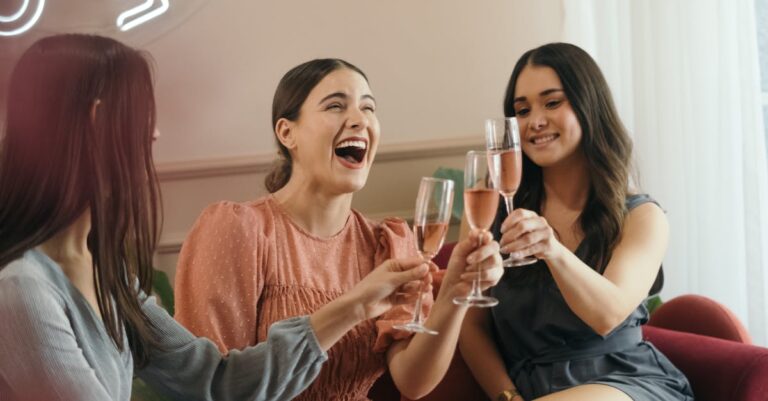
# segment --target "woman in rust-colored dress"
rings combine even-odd
[[[195,334],[210,337],[223,353],[265,341],[270,324],[286,318],[308,314],[351,290],[355,284],[387,259],[418,256],[413,236],[406,222],[394,218],[375,223],[351,208],[353,194],[364,186],[378,146],[379,124],[376,115],[376,103],[363,71],[340,59],[319,59],[299,65],[284,75],[274,95],[272,120],[282,162],[265,180],[270,195],[245,203],[221,202],[208,207],[197,220],[181,251],[176,280],[177,319]],[[410,321],[412,310],[400,305],[375,319],[360,305],[350,303],[347,313],[334,318],[354,322],[353,328],[328,351],[328,361],[315,382],[295,399],[363,401],[377,378],[388,368],[399,391],[409,398],[418,399],[432,390],[444,375],[452,357],[466,308],[452,304],[452,297],[468,294],[474,274],[469,266],[478,261],[483,273],[483,289],[494,285],[503,274],[497,244],[486,237],[473,236],[456,246],[436,300],[427,292],[422,313],[429,316],[424,325],[440,333],[436,336],[394,330],[392,324]]]

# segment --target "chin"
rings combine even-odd
[[[343,194],[348,194],[355,193],[359,191],[364,188],[367,181],[367,177],[361,178],[363,179],[346,180],[343,182],[337,182],[336,187],[338,189],[338,193]]]
[[[353,193],[357,192],[361,190],[365,187],[366,181],[362,181],[362,182],[352,184],[347,186],[347,193]]]
[[[562,162],[568,158],[561,152],[549,150],[551,151],[527,152],[526,155],[533,163],[542,168],[549,167],[556,165]]]

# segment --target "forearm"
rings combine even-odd
[[[490,334],[490,328],[487,321],[481,318],[475,319],[468,316],[462,327],[459,342],[459,348],[465,362],[472,372],[475,378],[490,399],[495,399],[502,391],[516,388],[507,373],[506,367]],[[471,314],[479,315],[488,312],[484,311],[472,311]]]
[[[455,350],[463,319],[467,311],[466,307],[453,304],[450,296],[446,294],[437,298],[428,318],[425,322],[425,326],[438,332],[437,336],[425,334],[416,334],[409,341],[393,345],[394,349],[390,350],[389,367],[394,381],[401,393],[412,399],[418,399],[429,393],[442,379],[448,369]]]
[[[577,256],[566,250],[556,257],[546,261],[557,285],[570,309],[583,321],[599,334],[606,335],[622,322],[637,305],[631,305],[619,287],[580,260]]]
[[[354,301],[350,299],[348,295],[344,295],[323,306],[310,316],[310,324],[322,350],[327,351],[351,329],[363,320],[361,317],[362,313]]]

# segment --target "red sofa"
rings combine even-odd
[[[692,386],[697,401],[768,401],[768,348],[702,335],[652,326],[654,319],[643,328],[644,337],[662,351],[688,378]],[[445,377],[434,391],[419,401],[484,401],[489,400],[477,383],[457,350]],[[708,315],[693,316],[697,313],[705,313],[699,308],[669,308],[670,312],[664,312],[665,318],[655,324],[662,325],[669,323],[676,324],[683,320],[692,321],[709,321],[710,325],[703,325],[711,331],[726,333],[735,332],[718,326],[723,321]],[[389,375],[385,374],[374,386],[368,396],[374,401],[409,401],[398,393]],[[454,244],[447,244],[435,259],[435,263],[441,267],[445,266]]]

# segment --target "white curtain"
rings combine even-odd
[[[768,344],[768,171],[762,111],[754,5],[752,0],[563,0],[564,20],[564,41],[580,45],[595,58],[607,77],[623,120],[632,133],[641,188],[657,199],[666,210],[671,228],[671,240],[665,263],[666,282],[662,297],[667,300],[677,295],[691,293],[704,295],[723,303],[737,314],[758,344]]]

